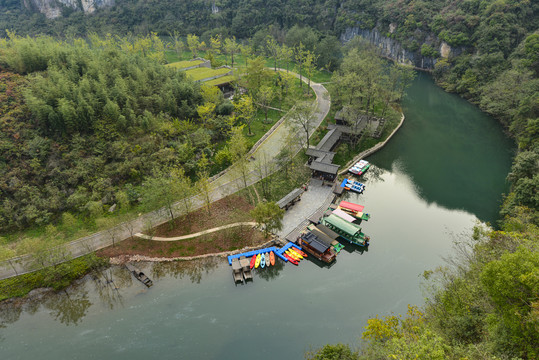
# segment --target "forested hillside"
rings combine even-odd
[[[188,120],[196,117],[196,106],[202,102],[199,86],[186,79],[184,73],[163,66],[152,57],[164,55],[156,52],[144,57],[140,51],[122,51],[116,42],[94,36],[89,44],[84,41],[62,42],[46,37],[34,39],[13,37],[0,43],[1,106],[0,111],[0,146],[2,157],[0,164],[0,188],[2,195],[0,210],[0,229],[5,230],[49,223],[64,212],[90,214],[103,211],[102,204],[127,204],[140,196],[131,189],[149,175],[180,164],[189,172],[197,167],[196,161],[211,142],[224,135],[217,130],[210,134]]]

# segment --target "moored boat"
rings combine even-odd
[[[356,175],[360,176],[366,172],[369,168],[370,167],[370,163],[368,161],[364,160],[360,160],[360,161],[353,165],[348,171]]]
[[[256,254],[255,268],[258,268],[260,266],[261,258],[260,254],[258,254],[257,256]]]
[[[270,263],[273,267],[275,264],[275,256],[272,250],[270,253]]]
[[[298,249],[294,247],[293,250],[297,252],[303,256],[304,258],[308,257],[308,254],[304,252],[300,249]]]
[[[303,258],[302,254],[301,254],[294,248],[290,248],[289,250],[300,260],[304,259]]]
[[[255,265],[256,261],[256,257],[258,256],[254,255],[253,256],[250,262],[250,269],[252,269]]]
[[[261,256],[260,267],[263,268],[265,267],[265,258],[264,254],[261,254]]]
[[[283,252],[283,256],[287,258],[289,262],[297,266],[299,264],[297,260],[296,260],[291,257],[285,252],[284,254]]]
[[[269,267],[270,266],[271,266],[270,258],[269,253],[265,253],[265,265]]]
[[[286,254],[290,257],[297,261],[299,261],[300,260],[298,256],[293,252],[289,249],[287,250],[286,250],[285,254]]]

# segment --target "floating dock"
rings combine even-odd
[[[289,241],[286,245],[279,249],[275,247],[270,247],[262,249],[249,251],[244,253],[237,254],[228,256],[229,265],[232,265],[234,259],[238,259],[242,257],[250,258],[259,254],[267,253],[273,251],[275,255],[282,259],[283,261],[288,262],[288,259],[282,254],[291,247],[294,247],[301,250],[301,247]]]

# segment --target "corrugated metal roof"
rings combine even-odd
[[[319,230],[315,227],[312,231],[312,233],[316,236],[318,240],[329,247],[333,242],[335,240],[331,238]]]
[[[302,235],[302,239],[315,249],[321,253],[325,252],[330,246],[325,244],[315,235],[311,232]]]
[[[331,224],[340,229],[346,233],[350,235],[355,235],[356,233],[362,231],[360,227],[354,224],[350,223],[343,219],[335,215],[332,214],[322,219],[323,223],[327,222]]]
[[[330,229],[326,226],[322,224],[318,224],[317,226],[316,224],[316,228],[334,240],[338,238],[339,236],[337,233]]]

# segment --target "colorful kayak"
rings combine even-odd
[[[288,255],[289,254],[284,253],[283,256],[285,256],[288,260],[291,263],[297,266],[299,264],[298,261],[297,261]]]
[[[294,252],[289,249],[287,250],[286,250],[285,254],[286,254],[290,257],[297,261],[300,261],[299,256],[297,256]]]
[[[258,268],[260,266],[261,258],[260,254],[259,253],[256,257],[255,268]]]
[[[263,268],[265,267],[265,258],[264,254],[261,254],[261,256],[260,267]]]
[[[289,248],[290,252],[300,260],[303,259],[303,256],[293,248]]]
[[[265,265],[269,267],[270,266],[271,266],[269,253],[265,253]]]
[[[299,249],[298,249],[294,247],[293,250],[298,253],[302,255],[304,258],[308,257],[308,254]]]
[[[271,251],[269,257],[270,255],[270,263],[273,267],[275,264],[275,256],[273,252],[274,251]]]
[[[255,265],[256,261],[256,255],[253,255],[253,256],[250,262],[250,266],[251,270]]]

